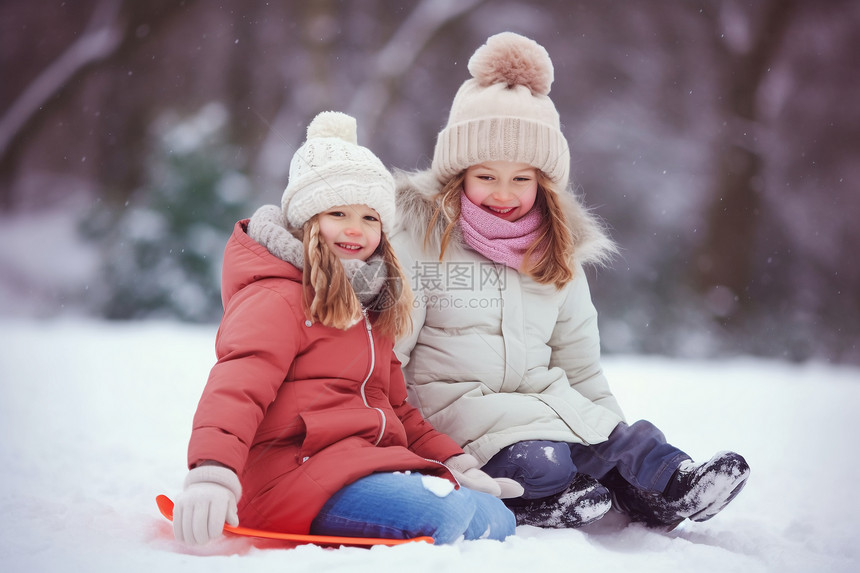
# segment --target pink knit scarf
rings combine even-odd
[[[461,192],[461,210],[460,223],[465,240],[474,249],[494,262],[502,263],[519,271],[523,264],[525,253],[538,236],[538,230],[542,217],[539,208],[533,208],[523,216],[515,221],[510,222],[487,212],[470,201],[465,195]]]

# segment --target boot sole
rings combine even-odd
[[[706,507],[695,513],[689,516],[690,520],[696,522],[703,522],[712,518],[729,504],[740,492],[745,486],[750,473],[748,469],[743,475],[742,480],[729,492],[727,496],[719,497]]]

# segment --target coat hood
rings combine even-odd
[[[397,223],[394,232],[405,232],[411,234],[414,244],[425,245],[425,231],[435,209],[434,199],[443,187],[431,170],[416,172],[395,172],[397,211]],[[569,223],[574,245],[574,256],[577,264],[605,264],[618,249],[608,235],[602,222],[582,204],[579,198],[569,192],[562,192],[559,196]],[[447,221],[440,217],[428,237],[426,245],[432,252],[439,252],[442,237]],[[452,241],[458,245],[462,245],[464,241],[458,225],[452,231]]]
[[[222,270],[222,303],[226,309],[230,299],[243,288],[254,282],[269,278],[281,278],[302,283],[302,271],[295,266],[271,254],[266,247],[255,241],[247,234],[249,219],[237,222],[225,248],[224,258]]]

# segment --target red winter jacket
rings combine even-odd
[[[393,353],[393,341],[375,333],[366,319],[345,331],[306,322],[301,303],[301,270],[273,255],[246,234],[247,220],[238,222],[224,252],[222,295],[225,311],[216,340],[217,362],[211,371],[196,412],[188,452],[189,468],[205,460],[215,460],[237,471],[244,491],[238,507],[241,524],[249,527],[304,533],[325,502],[342,487],[374,472],[412,470],[456,480],[440,462],[463,451],[446,435],[438,432],[409,404],[400,365]]]

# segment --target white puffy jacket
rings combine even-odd
[[[591,215],[570,195],[565,200],[566,211],[575,228],[577,263],[574,279],[559,291],[552,285],[540,285],[528,276],[491,261],[464,244],[460,235],[455,233],[442,262],[438,260],[442,224],[433,231],[426,249],[424,238],[439,185],[429,172],[397,175],[398,225],[391,239],[416,297],[412,333],[395,346],[408,384],[409,399],[438,430],[446,433],[483,464],[504,447],[520,441],[538,439],[590,444],[601,443],[624,417],[601,369],[597,316],[581,264],[604,256],[611,244]]]

